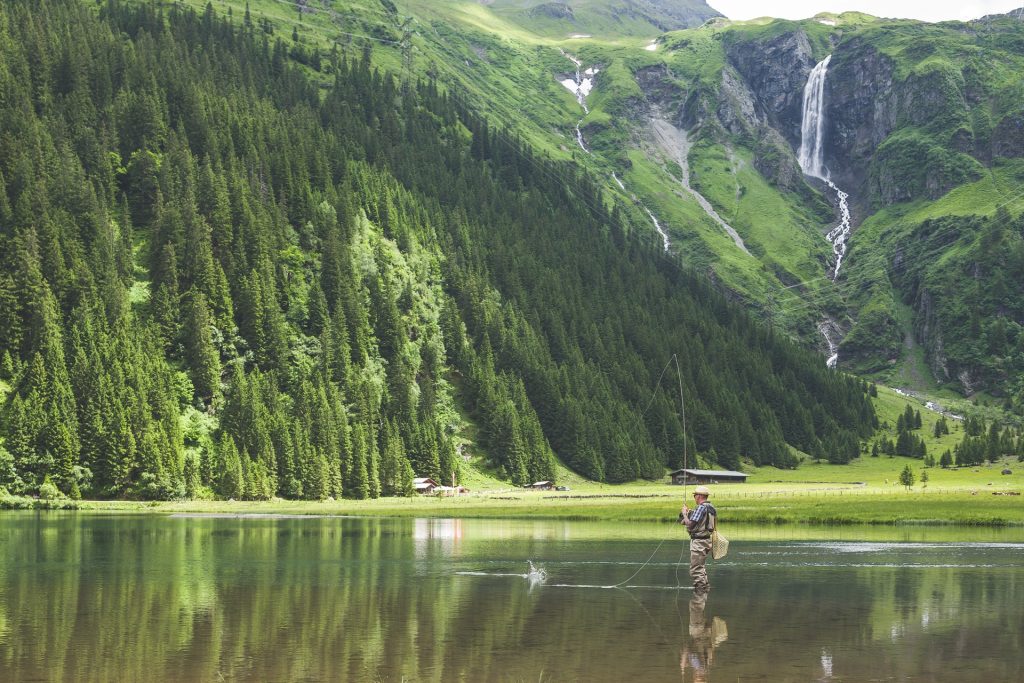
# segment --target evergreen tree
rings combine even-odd
[[[947,448],[947,450],[943,452],[940,458],[939,464],[943,469],[947,469],[953,464],[951,452]]]
[[[183,327],[187,360],[189,365],[190,374],[197,396],[208,403],[218,398],[220,391],[220,364],[219,355],[213,344],[212,337],[213,327],[205,296],[193,288],[187,296],[186,315]]]
[[[244,498],[245,488],[245,479],[241,459],[233,437],[223,433],[216,454],[218,463],[216,470],[218,474],[215,484],[215,491],[224,498],[239,500]]]
[[[915,476],[909,464],[907,464],[901,472],[899,476],[899,482],[909,490],[915,484]]]

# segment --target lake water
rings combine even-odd
[[[686,567],[676,565],[685,546],[678,526],[519,521],[128,516],[64,513],[5,513],[0,516],[0,681],[757,681],[957,681],[1016,682],[1024,679],[1024,534],[1021,530],[733,529],[730,556],[710,568],[713,589],[704,603],[693,599]],[[544,583],[527,576],[530,560],[548,574]],[[621,582],[639,570],[624,588],[597,588]]]

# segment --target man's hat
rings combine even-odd
[[[696,487],[693,491],[693,494],[699,494],[707,496],[710,496],[710,490],[705,486],[701,485]]]

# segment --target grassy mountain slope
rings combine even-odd
[[[490,0],[478,3],[461,2],[443,3],[430,3],[423,0],[408,0],[398,6],[417,14],[431,6],[439,13],[457,12],[463,15],[462,22],[470,17],[488,30],[493,30],[497,22],[504,22],[503,28],[516,27],[521,31],[547,38],[563,39],[575,35],[587,35],[602,38],[641,37],[652,38],[663,32],[699,25],[719,14],[700,0]]]

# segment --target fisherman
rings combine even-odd
[[[710,588],[706,567],[706,559],[712,548],[712,533],[715,528],[717,511],[708,500],[710,492],[706,486],[697,486],[693,491],[696,507],[691,511],[684,501],[679,517],[679,522],[686,525],[689,534],[691,538],[690,547],[690,575],[694,583],[694,591],[699,592],[707,592]]]

